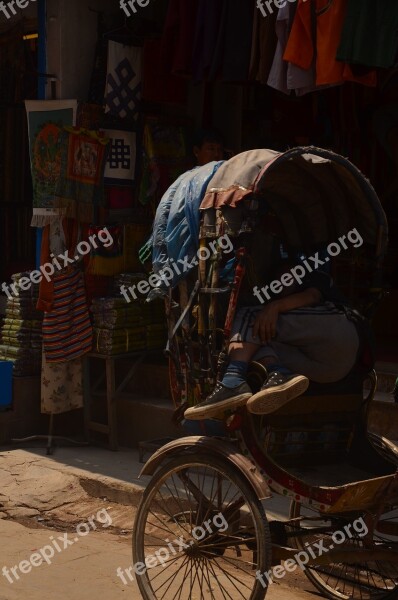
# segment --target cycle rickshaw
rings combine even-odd
[[[144,600],[176,599],[262,600],[272,579],[282,578],[300,555],[305,561],[305,574],[324,596],[335,599],[382,600],[398,597],[398,441],[398,405],[374,401],[377,378],[363,346],[357,365],[343,380],[329,385],[312,382],[304,395],[268,415],[250,415],[244,407],[223,416],[226,434],[221,437],[190,436],[175,440],[158,450],[145,465],[142,474],[151,476],[137,514],[133,536],[134,561],[142,566],[137,581]],[[357,308],[370,318],[382,291],[382,265],[387,243],[387,221],[375,191],[359,170],[344,158],[329,151],[312,147],[299,147],[282,154],[265,150],[239,155],[224,164],[226,186],[222,190],[209,184],[201,209],[200,248],[204,248],[223,234],[228,234],[234,245],[232,256],[225,257],[214,244],[212,255],[169,294],[168,307],[171,389],[177,406],[200,402],[222,374],[232,320],[238,303],[240,287],[252,260],[270,260],[277,238],[278,250],[296,256],[319,252],[355,226],[365,242],[359,249],[353,248],[330,261],[332,274]],[[290,515],[285,519],[265,517],[266,500],[274,493],[291,499]],[[266,374],[261,366],[252,363],[248,379],[254,393],[260,388]],[[278,236],[269,238],[270,222],[278,224]]]

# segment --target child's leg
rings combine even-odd
[[[229,363],[221,383],[228,388],[233,388],[237,387],[246,381],[246,377],[249,363],[258,350],[259,346],[255,344],[244,342],[232,342],[229,347]]]
[[[246,342],[246,335],[250,336],[256,313],[256,308],[245,308],[240,310],[234,322],[229,350],[229,363],[222,381],[218,382],[212,393],[202,402],[195,406],[187,409],[183,415],[188,419],[197,419],[210,418],[227,410],[233,410],[245,404],[252,394],[251,390],[246,381],[246,377],[248,365],[259,348],[260,344],[251,339]]]
[[[262,346],[257,340],[253,339],[252,332],[253,325],[257,314],[262,307],[244,307],[238,311],[234,321],[228,353],[229,357],[229,363],[223,378],[221,384],[229,389],[237,387],[246,382],[246,377],[249,363]]]

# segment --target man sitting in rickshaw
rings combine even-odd
[[[303,394],[311,381],[322,383],[335,382],[344,378],[352,369],[356,362],[359,346],[359,338],[355,324],[348,319],[343,308],[349,303],[335,286],[329,274],[322,271],[311,271],[300,284],[293,282],[284,287],[282,292],[269,299],[266,304],[258,304],[260,296],[256,287],[252,291],[253,306],[246,302],[236,315],[229,344],[229,363],[222,379],[205,401],[185,411],[184,416],[188,419],[198,420],[220,415],[223,411],[232,410],[246,404],[249,412],[256,414],[266,414],[271,412]],[[253,395],[246,378],[250,361],[257,361],[266,367],[268,375],[260,391]],[[289,281],[287,274],[291,272],[292,262],[284,262],[273,276],[278,275],[279,280]]]

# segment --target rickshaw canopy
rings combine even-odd
[[[292,249],[301,249],[310,245],[316,247],[336,241],[354,227],[358,229],[365,243],[375,247],[376,258],[384,254],[388,240],[388,228],[386,216],[376,193],[371,184],[357,168],[347,159],[330,151],[313,147],[298,147],[283,153],[265,149],[251,150],[238,155],[223,164],[209,183],[200,210],[228,207],[235,208],[243,201],[254,198],[264,203],[280,222],[286,242]]]

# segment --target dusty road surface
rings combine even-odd
[[[92,532],[85,537],[78,538],[71,532],[67,539],[74,543],[59,553],[56,549],[52,558],[51,545],[58,539],[59,546],[63,549],[65,530],[32,529],[13,521],[2,520],[0,522],[1,556],[1,569],[6,566],[13,583],[8,582],[7,577],[1,576],[0,593],[0,600],[68,600],[72,598],[76,600],[140,600],[141,596],[135,581],[130,581],[126,574],[127,584],[123,583],[117,572],[118,568],[126,571],[132,563],[129,537],[108,531]],[[266,595],[271,600],[315,600],[315,596],[304,591],[281,584],[273,584]],[[47,548],[49,564],[45,561],[39,566],[34,567],[30,564],[21,561],[35,561],[34,557],[38,550]],[[179,596],[171,587],[164,598],[170,600]],[[21,564],[25,573],[18,568]],[[10,570],[18,565],[17,570]]]
[[[92,487],[74,473],[63,470],[54,462],[16,451],[0,453],[0,600],[127,600],[140,600],[141,596],[136,581],[137,575],[132,569],[131,534],[140,494],[133,493],[130,501],[123,504],[92,495]],[[302,573],[292,573],[281,581],[270,586],[267,595],[269,600],[315,600],[313,589]],[[179,598],[177,584],[167,581],[174,568],[161,568],[158,581],[166,600]],[[205,575],[203,579],[204,598],[224,600],[208,589]],[[161,522],[155,534],[165,536]],[[189,572],[181,570],[180,578],[189,577]],[[185,593],[179,600],[189,600]],[[243,587],[242,596],[231,596],[246,598]],[[227,588],[235,584],[227,581]],[[190,600],[198,600],[191,594]]]

